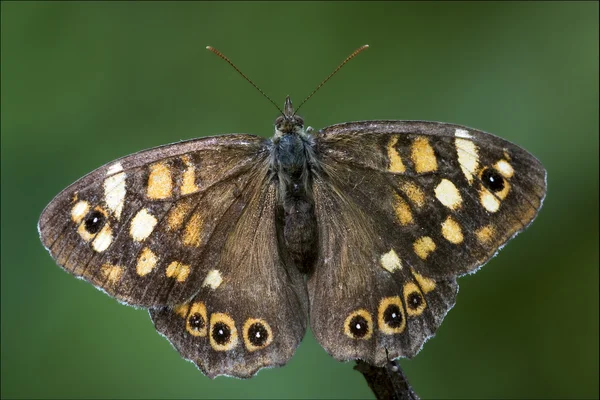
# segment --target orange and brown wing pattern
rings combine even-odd
[[[235,226],[249,200],[250,193],[246,189],[255,181],[263,179],[268,165],[268,151],[265,139],[246,135],[228,135],[188,141],[160,147],[131,155],[102,166],[65,189],[48,205],[41,215],[38,227],[42,242],[59,265],[72,274],[86,280],[123,302],[133,305],[146,307],[179,303],[195,294],[224,246],[230,230]]]

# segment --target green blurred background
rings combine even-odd
[[[308,125],[318,128],[345,121],[372,119],[419,119],[459,123],[497,134],[524,147],[541,159],[548,170],[549,193],[538,220],[477,274],[460,279],[459,300],[436,335],[415,359],[401,362],[412,384],[422,398],[598,398],[599,285],[598,280],[598,2],[416,3],[369,2],[289,3],[193,2],[71,3],[1,2],[1,78],[2,187],[1,244],[1,393],[4,398],[56,397],[61,398],[119,397],[132,398],[220,397],[301,398],[367,398],[373,396],[352,363],[337,363],[322,350],[309,332],[288,366],[259,372],[252,380],[204,377],[155,332],[146,311],[122,305],[58,268],[39,242],[35,224],[44,206],[64,187],[95,168],[118,157],[161,144],[218,133],[245,132],[270,136],[277,111],[225,63],[203,48],[209,44],[223,51],[280,105],[289,93],[298,104],[345,56],[365,42],[372,47],[349,64],[301,110]]]

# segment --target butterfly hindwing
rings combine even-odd
[[[316,214],[319,228],[319,260],[308,282],[311,301],[311,325],[319,342],[337,359],[362,359],[380,366],[386,362],[386,348],[392,357],[416,355],[425,340],[433,334],[454,302],[457,290],[456,277],[477,269],[514,235],[524,229],[535,217],[545,194],[545,170],[535,158],[515,145],[486,133],[455,125],[423,122],[373,121],[336,125],[322,130],[317,136],[321,172],[314,185]]]
[[[175,306],[151,309],[150,313],[158,331],[170,340],[183,357],[192,361],[208,376],[229,375],[244,378],[252,376],[259,368],[284,365],[293,354],[304,334],[307,322],[308,302],[304,281],[299,271],[293,268],[287,268],[281,259],[277,248],[275,218],[276,205],[275,184],[252,185],[248,190],[253,193],[236,226],[229,233],[219,261],[215,263],[198,293],[189,301]]]
[[[249,192],[243,190],[256,179],[257,170],[267,162],[268,158],[264,139],[247,135],[229,135],[188,141],[160,147],[122,158],[97,169],[61,192],[43,211],[38,227],[42,242],[59,264],[67,271],[90,282],[120,300],[129,304],[145,307],[180,303],[192,297],[197,292],[214,261],[208,257],[220,254],[230,229],[235,225],[249,199]]]

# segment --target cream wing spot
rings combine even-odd
[[[392,248],[390,251],[382,255],[380,259],[380,265],[386,270],[391,273],[397,270],[402,270],[401,260]]]
[[[455,143],[458,161],[462,171],[469,184],[472,184],[475,174],[478,168],[479,162],[478,149],[474,142],[466,139],[456,138]]]
[[[202,287],[209,287],[214,290],[218,288],[221,284],[223,280],[223,279],[219,271],[215,269],[209,271],[203,282]]]
[[[395,147],[398,141],[398,136],[393,136],[388,144],[387,149],[388,156],[389,162],[389,166],[388,170],[393,173],[405,173],[405,167],[400,156],[397,151]]]
[[[494,213],[499,210],[500,204],[500,200],[495,196],[491,192],[484,188],[480,189],[480,202],[483,207],[488,211]]]
[[[146,239],[153,231],[158,221],[149,211],[148,209],[142,209],[135,215],[131,222],[130,229],[130,236],[136,241],[140,242]]]
[[[401,225],[407,225],[413,223],[413,216],[411,210],[409,206],[401,197],[396,194],[394,198],[394,208],[397,218]]]
[[[177,261],[173,261],[167,266],[166,273],[167,277],[176,279],[180,283],[184,282],[188,277],[191,269],[189,265],[184,264]]]
[[[400,189],[408,198],[412,203],[418,207],[422,207],[425,203],[425,194],[421,188],[414,183],[410,182],[406,182],[400,185]]]
[[[90,206],[88,202],[86,201],[78,201],[73,207],[71,211],[71,217],[74,222],[78,224],[81,223],[82,219],[86,216],[89,210]]]
[[[499,172],[506,178],[511,178],[514,174],[514,170],[510,163],[507,162],[509,161],[503,160],[499,160],[495,165],[495,169]]]
[[[113,239],[112,230],[107,222],[104,226],[96,236],[93,241],[92,244],[93,249],[97,252],[102,252],[106,250],[111,244]]]
[[[172,193],[172,184],[173,186],[171,171],[169,166],[162,162],[161,163],[157,163],[150,166],[150,173],[147,184],[147,197],[151,199],[164,199],[170,197]]]
[[[196,178],[195,171],[195,167],[191,160],[189,156],[186,155],[181,157],[182,160],[186,166],[186,169],[183,174],[183,181],[181,185],[180,190],[181,194],[184,195],[193,193],[198,192],[199,188],[196,184],[195,180]]]
[[[436,248],[435,243],[432,238],[427,236],[423,236],[416,240],[413,244],[413,248],[415,252],[421,259],[425,260]]]
[[[150,273],[157,266],[158,258],[154,252],[147,247],[145,247],[140,254],[138,258],[136,267],[136,271],[139,276],[144,276]]]
[[[426,137],[417,137],[413,142],[411,150],[411,158],[414,164],[415,170],[418,173],[423,173],[427,172],[436,171],[438,167],[436,157],[434,151]]]
[[[484,244],[488,244],[492,242],[495,232],[494,226],[492,225],[485,225],[475,231],[475,234],[479,243]]]
[[[123,168],[120,162],[118,162],[116,163],[111,165],[107,170],[106,175],[112,175],[117,173],[123,171]]]
[[[102,265],[100,269],[101,273],[106,280],[107,284],[113,285],[117,283],[120,279],[123,273],[123,267],[107,263]]]
[[[450,215],[442,224],[441,229],[443,237],[450,242],[454,244],[460,244],[464,239],[461,227]]]
[[[455,136],[460,138],[471,139],[472,137],[472,135],[466,130],[457,128],[455,131]]]
[[[123,210],[125,197],[126,197],[126,179],[127,175],[123,172],[119,172],[106,178],[104,181],[104,199],[108,207],[112,212],[117,220],[119,219]],[[114,171],[114,166],[120,166],[120,164],[116,164],[111,167]]]
[[[452,210],[456,210],[461,206],[462,202],[462,198],[458,190],[454,184],[450,181],[446,179],[442,179],[440,183],[436,187],[434,191],[437,199],[445,206]]]

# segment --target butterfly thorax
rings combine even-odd
[[[312,135],[304,130],[304,122],[302,118],[295,115],[288,96],[285,105],[285,113],[275,121],[275,132],[271,154],[271,168],[273,179],[277,182],[278,200],[278,211],[277,215],[280,220],[278,238],[280,247],[288,254],[290,261],[303,273],[311,273],[316,257],[317,228],[312,191],[312,172],[318,165],[314,150],[315,143]]]

